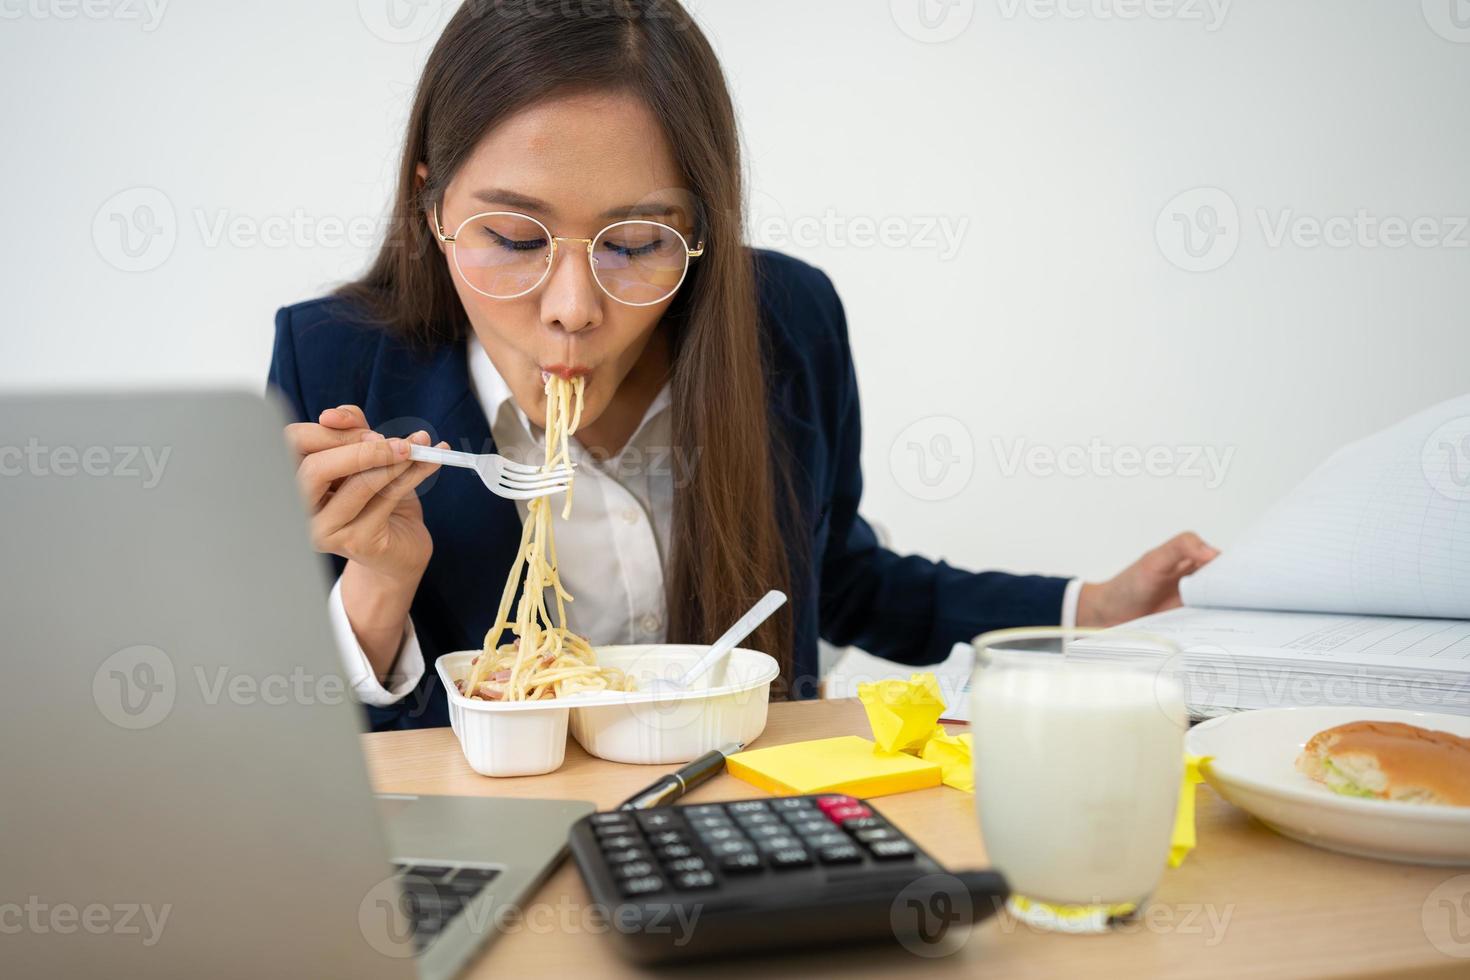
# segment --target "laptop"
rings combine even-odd
[[[0,618],[5,650],[0,698],[0,943],[7,977],[452,977],[500,928],[563,854],[571,824],[594,809],[589,802],[402,795],[373,797],[360,745],[361,713],[344,684],[326,613],[329,569],[310,546],[279,407],[249,393],[127,393],[0,396]]]

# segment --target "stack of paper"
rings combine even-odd
[[[1436,711],[1470,715],[1470,623],[1453,620],[1185,608],[1139,619],[1126,627],[1171,640],[1184,652],[1175,663],[1158,663],[1158,669],[1176,673],[1192,714],[1205,716],[1232,710],[1305,705],[1346,705]],[[1156,651],[1105,633],[1070,644],[1069,655],[1083,661],[1132,661],[1146,656],[1158,662]]]
[[[1195,713],[1274,706],[1327,704],[1406,708],[1470,714],[1470,544],[1470,396],[1460,396],[1335,453],[1237,543],[1180,586],[1186,607],[1135,621],[1119,629],[1145,631],[1171,639],[1182,648],[1186,699]],[[1131,660],[1140,650],[1114,633],[1072,643],[1070,653],[1082,660]]]

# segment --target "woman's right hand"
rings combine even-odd
[[[432,542],[423,521],[416,487],[439,467],[435,464],[409,460],[409,444],[428,445],[430,436],[422,430],[407,438],[388,439],[371,429],[361,409],[351,404],[322,412],[317,423],[296,423],[286,427],[288,441],[298,456],[297,484],[309,511],[312,543],[320,551],[336,554],[384,578],[418,582],[432,552]]]
[[[363,411],[354,405],[346,405],[322,412],[317,423],[289,424],[285,434],[298,457],[297,483],[310,513],[311,538],[316,549],[348,559],[341,580],[341,599],[352,629],[380,681],[386,681],[401,647],[410,606],[432,552],[432,541],[425,525],[416,489],[439,465],[409,460],[409,444],[428,445],[430,436],[422,430],[405,439],[387,439],[369,427]]]

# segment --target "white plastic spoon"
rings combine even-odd
[[[781,606],[787,601],[787,596],[780,591],[772,590],[763,597],[710,647],[706,654],[679,677],[673,679],[655,678],[650,681],[647,689],[656,693],[676,693],[688,691],[692,683],[700,679],[722,660]]]

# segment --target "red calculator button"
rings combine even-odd
[[[825,795],[816,798],[816,804],[824,813],[829,811],[834,807],[854,805],[859,802],[852,797],[845,795]]]
[[[847,819],[872,816],[872,811],[866,806],[855,802],[848,805],[831,807],[825,811],[828,818],[835,823],[841,823]]]

